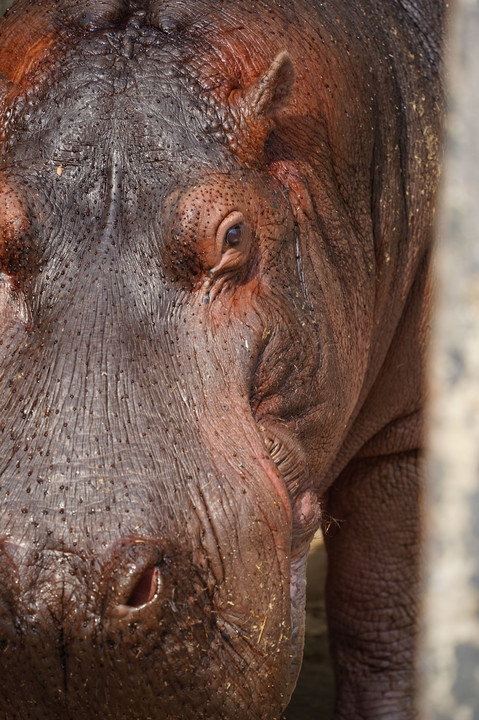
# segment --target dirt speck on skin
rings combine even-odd
[[[302,669],[291,702],[284,715],[282,720],[328,720],[332,717],[334,698],[334,681],[329,656],[327,630],[324,602],[324,586],[326,575],[326,553],[322,539],[319,534],[313,542],[308,561],[307,574],[308,578],[305,649]]]

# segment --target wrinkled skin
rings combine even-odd
[[[322,524],[330,561],[327,594],[332,652],[339,684],[335,718],[412,718],[417,605],[424,350],[427,332],[428,274],[441,100],[438,76],[441,17],[440,2],[247,1],[19,0],[0,25],[0,501],[0,659],[2,679],[0,714],[11,719],[279,719],[294,687],[302,652],[305,556],[314,531]]]

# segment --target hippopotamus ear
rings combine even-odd
[[[241,160],[253,162],[260,161],[266,140],[278,120],[280,115],[288,106],[294,85],[295,77],[293,64],[287,51],[282,51],[275,58],[266,72],[248,88],[232,90],[229,97],[229,108],[234,120],[229,136],[231,147]]]
[[[287,51],[282,51],[274,60],[266,72],[249,88],[243,91],[243,102],[250,112],[258,116],[268,117],[274,119],[287,106],[292,92],[295,77],[293,64]]]

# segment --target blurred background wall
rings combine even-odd
[[[447,70],[449,94],[446,152],[438,229],[437,265],[437,293],[431,361],[431,385],[428,511],[427,526],[425,627],[420,668],[423,682],[422,720],[479,720],[479,0],[455,0],[452,7]]]
[[[6,10],[9,7],[13,4],[14,0],[0,0],[0,15],[2,15]]]

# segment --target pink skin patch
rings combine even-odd
[[[285,483],[268,457],[260,457],[259,461],[277,493],[284,507],[288,519],[292,526],[293,535],[298,542],[297,547],[293,546],[292,551],[290,569],[290,588],[292,629],[291,646],[290,687],[294,688],[301,666],[304,643],[306,588],[306,565],[310,543],[315,529],[319,525],[320,509],[316,495],[312,490],[308,489],[297,499],[293,508]]]
[[[276,470],[272,461],[268,456],[259,456],[259,463],[266,473],[278,495],[284,507],[289,522],[292,523],[293,516],[290,499],[284,481]]]
[[[307,489],[296,502],[293,510],[294,524],[302,528],[310,525],[313,521],[317,520],[318,514],[318,502],[316,496],[313,491]]]

